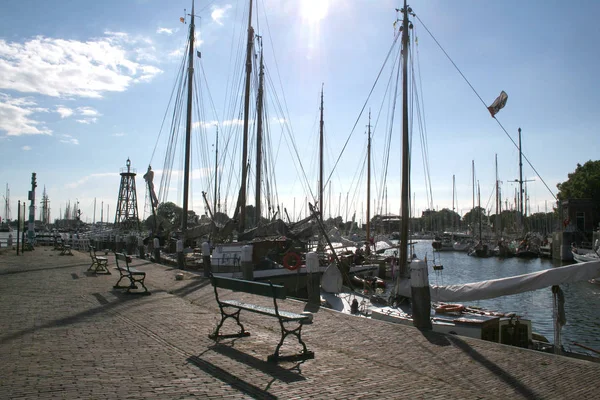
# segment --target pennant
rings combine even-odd
[[[179,19],[181,23],[184,23],[185,21],[184,17],[180,17],[180,19]]]
[[[508,96],[507,95],[503,90],[498,97],[495,100],[488,108],[489,111],[492,117],[496,117],[495,116],[506,104]]]

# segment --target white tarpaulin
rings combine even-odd
[[[584,281],[600,277],[600,261],[591,261],[593,262],[580,263],[562,267],[553,268],[537,272],[505,278],[462,284],[443,286],[430,286],[431,300],[435,302],[459,302],[489,299],[531,291],[562,284]],[[410,281],[406,280],[400,283],[397,287],[399,294],[406,297],[411,297],[410,286]]]

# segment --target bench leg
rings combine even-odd
[[[145,275],[143,275],[141,279],[135,279],[132,274],[130,277],[129,275],[130,283],[131,283],[129,287],[126,292],[126,293],[135,294],[145,294],[149,295],[151,294],[148,290],[144,283]],[[131,292],[132,289],[137,289],[137,287],[135,284],[136,282],[141,284],[144,289],[144,292]]]
[[[224,338],[234,338],[239,337],[250,336],[250,332],[246,331],[244,327],[240,321],[239,316],[242,309],[236,309],[238,310],[232,313],[227,313],[224,308],[220,306],[221,312],[221,320],[218,325],[215,329],[213,333],[209,334],[209,338],[217,341]],[[228,318],[234,318],[240,328],[240,332],[236,334],[219,335],[219,331],[223,324]]]
[[[283,321],[280,321],[282,335],[280,341],[277,346],[274,354],[268,357],[268,361],[272,362],[285,361],[294,361],[310,359],[314,359],[314,352],[308,350],[307,347],[301,337],[302,323],[296,328],[291,330],[286,328]],[[297,354],[285,356],[280,356],[279,351],[284,342],[285,338],[289,335],[294,335],[296,337],[303,348],[302,352]]]
[[[129,277],[129,276],[125,274],[121,274],[121,275],[119,279],[115,285],[112,287],[119,289],[130,289],[133,284],[133,283]],[[130,279],[130,285],[128,286],[120,286],[119,284],[123,278],[127,278]]]

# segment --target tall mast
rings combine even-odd
[[[399,273],[401,277],[408,277],[408,272],[407,260],[408,258],[408,245],[409,213],[409,170],[410,166],[409,153],[409,134],[408,111],[408,68],[409,22],[408,15],[412,10],[408,9],[404,0],[402,32],[402,74],[403,96],[403,117],[402,140],[402,176],[401,199],[401,237],[400,248]]]
[[[453,189],[452,208],[452,230],[454,235],[455,229],[455,215],[454,217],[455,205],[454,203],[455,199],[455,175],[453,175]]]
[[[371,239],[370,230],[370,187],[371,165],[371,113],[369,109],[368,139],[367,152],[367,197],[366,220],[366,235],[368,244],[367,245],[367,254],[370,253],[370,237]]]
[[[319,142],[319,158],[320,162],[319,167],[320,174],[319,181],[319,210],[321,213],[321,220],[323,220],[323,215],[324,211],[323,206],[323,173],[324,143],[324,135],[323,131],[324,125],[324,121],[323,116],[324,112],[323,101],[323,84],[322,87],[321,95],[320,112],[320,119]]]
[[[482,223],[481,218],[482,220],[482,215],[480,204],[480,191],[479,182],[477,182],[478,201],[478,205],[479,225],[479,239],[481,243],[482,237]]]
[[[236,214],[239,212],[239,232],[245,231],[246,201],[247,171],[248,145],[249,113],[250,97],[250,89],[252,66],[252,54],[254,31],[251,25],[252,13],[252,0],[249,3],[248,32],[247,43],[246,66],[245,89],[244,119],[243,130],[242,172],[242,179],[239,199]]]
[[[519,201],[519,217],[521,224],[521,228],[524,228],[523,197],[523,188],[522,163],[522,159],[521,136],[521,128],[518,128],[519,144]]]
[[[261,183],[262,179],[261,175],[262,169],[262,145],[263,121],[262,117],[263,101],[264,67],[263,62],[263,54],[262,43],[261,41],[260,60],[259,83],[257,105],[257,128],[256,151],[256,182],[255,205],[255,225],[258,226],[261,218]]]
[[[213,216],[218,211],[217,208],[217,198],[218,192],[217,194],[218,182],[218,135],[219,137],[218,124],[216,127],[216,133],[215,154],[215,180],[214,191],[213,212]]]
[[[501,231],[500,226],[500,222],[501,220],[500,215],[499,184],[498,171],[497,154],[495,154],[495,160],[496,182],[496,229],[495,229],[497,237],[499,236],[499,232]]]
[[[193,65],[194,57],[194,37],[195,33],[194,16],[194,1],[192,5],[189,42],[188,65],[188,73],[187,82],[188,86],[187,101],[187,109],[185,147],[184,176],[183,211],[182,209],[181,227],[183,238],[187,230],[188,210],[189,189],[190,171],[191,133],[192,123],[192,111],[193,89],[193,73],[194,69]]]

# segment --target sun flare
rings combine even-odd
[[[317,24],[326,17],[328,12],[329,6],[329,0],[301,0],[300,9],[300,15],[304,21],[310,24]]]

